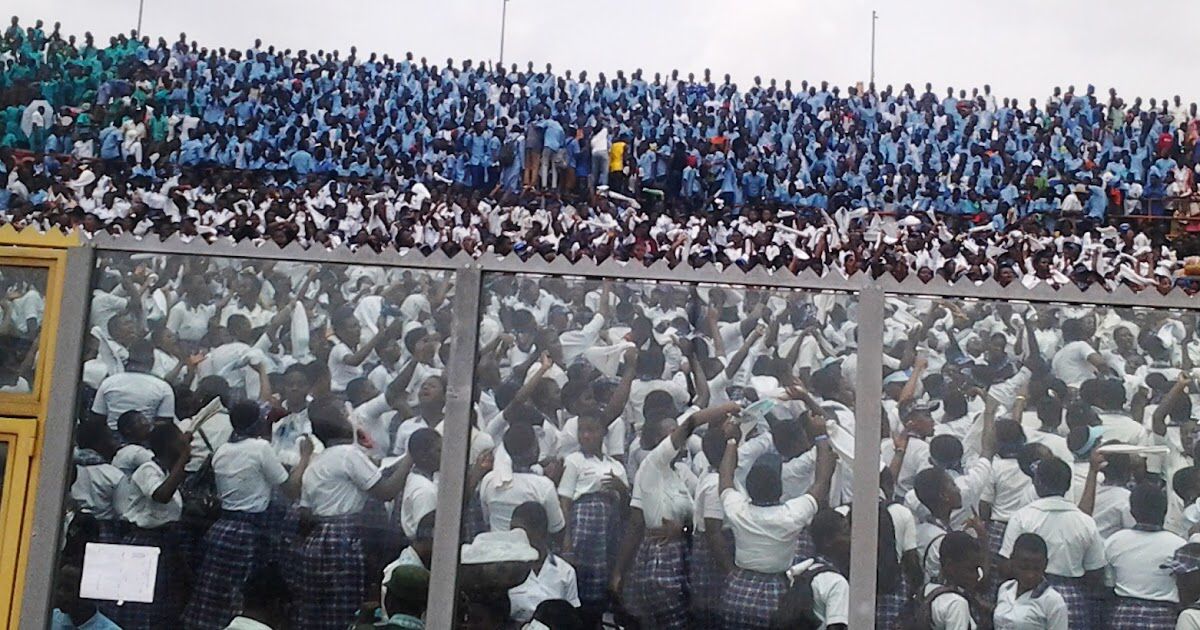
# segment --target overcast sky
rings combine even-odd
[[[711,68],[717,78],[727,72],[743,87],[754,77],[831,82],[843,86],[868,79],[870,66],[870,13],[879,9],[876,73],[879,84],[932,83],[940,93],[948,86],[969,87],[990,83],[996,95],[1045,98],[1055,85],[1114,87],[1128,97],[1200,96],[1200,83],[1188,75],[1200,2],[1134,4],[1105,0],[1086,2],[908,0],[902,3],[860,0],[595,0],[509,0],[505,61],[552,63],[556,69],[603,71],[642,68],[647,75],[678,69],[684,74]],[[498,52],[502,0],[145,0],[144,33],[174,40],[182,30],[203,45],[247,48],[256,37],[281,47],[373,51],[398,56],[409,50],[441,65],[446,58],[496,59]],[[62,21],[64,32],[106,36],[135,27],[139,0],[0,0],[5,12],[31,20]]]

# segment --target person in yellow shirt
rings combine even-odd
[[[627,186],[628,174],[626,170],[628,142],[624,136],[620,136],[617,141],[613,142],[609,152],[609,185],[613,190],[622,194],[627,194]]]

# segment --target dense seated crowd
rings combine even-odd
[[[105,44],[13,20],[0,45],[0,174],[8,178],[0,197],[0,222],[150,236],[242,240],[482,254],[630,260],[884,275],[1086,286],[1200,290],[1184,272],[1197,248],[1200,208],[1195,178],[1200,132],[1196,105],[1174,98],[1127,101],[1114,93],[1058,88],[1045,101],[996,98],[989,87],[936,95],[932,88],[853,86],[754,80],[748,90],[710,73],[588,75],[448,60],[440,67],[424,59],[280,49],[257,42],[248,50],[206,49],[182,36],[175,42],[119,34]]]
[[[877,628],[977,628],[1200,628],[1200,467],[1195,466],[1196,315],[1171,311],[889,298],[883,335],[883,394],[857,391],[858,308],[849,294],[497,274],[488,278],[482,294],[463,526],[458,620],[464,628],[847,628],[852,476],[857,465],[880,471],[879,529],[878,548]],[[247,619],[275,628],[421,627],[441,473],[441,432],[449,421],[445,408],[454,288],[450,275],[389,268],[102,252],[91,302],[62,583],[55,614],[65,628],[109,618],[121,628],[241,628]],[[87,541],[158,546],[162,551],[154,602],[83,601],[73,588]],[[880,462],[854,461],[858,396],[880,397],[882,421]]]

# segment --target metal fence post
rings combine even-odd
[[[878,539],[879,471],[876,464],[880,458],[883,331],[885,294],[879,284],[870,284],[857,295],[857,334],[858,340],[855,409],[855,435],[853,487],[851,564],[850,579],[851,606],[849,612],[849,628],[871,628],[875,626],[876,572]]]
[[[441,461],[441,475],[438,488],[436,523],[433,545],[431,582],[429,592],[427,625],[431,628],[453,628],[457,598],[457,574],[470,438],[474,379],[482,284],[482,273],[478,265],[473,264],[457,271],[454,284],[455,292],[453,306],[453,338],[449,360],[446,365],[447,389]]]

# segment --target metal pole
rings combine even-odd
[[[870,77],[869,89],[873,89],[875,78],[875,61],[876,39],[876,23],[878,19],[877,12],[873,9],[872,14],[871,41]]]
[[[508,0],[502,0],[502,18],[501,29],[500,48],[498,65],[502,67],[503,66],[506,24],[506,16]]]
[[[137,30],[136,28],[137,36],[140,38],[142,34],[142,20],[143,16],[144,0],[139,0],[139,4],[137,22]]]

